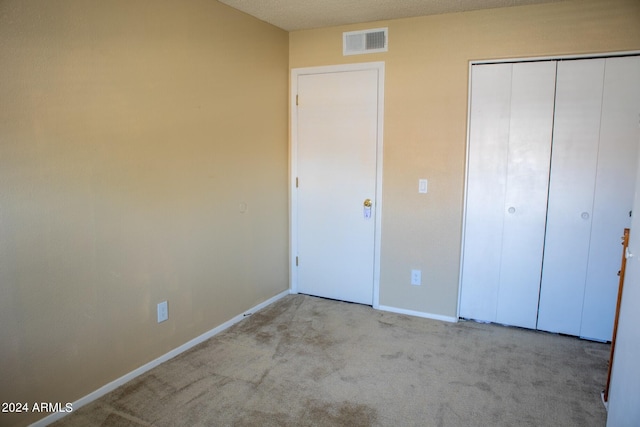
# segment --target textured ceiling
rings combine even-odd
[[[325,27],[347,24],[429,15],[485,9],[562,1],[563,0],[217,0],[223,3],[288,31]]]

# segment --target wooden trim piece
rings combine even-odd
[[[603,396],[604,403],[608,402],[608,397],[610,385],[614,355],[620,309],[623,289],[626,266],[626,256],[629,239],[629,235],[630,229],[625,227],[622,242],[623,247],[622,254],[621,268],[619,272],[619,286],[613,332],[610,353],[610,357],[608,369],[607,380]]]

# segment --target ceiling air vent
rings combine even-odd
[[[388,28],[379,28],[370,30],[347,32],[343,32],[343,56],[350,55],[383,52],[388,50]]]

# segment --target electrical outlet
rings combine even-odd
[[[415,270],[411,270],[411,285],[418,286],[422,285],[421,284],[421,270],[419,270],[413,269]]]
[[[163,301],[163,302],[157,304],[157,322],[160,323],[164,321],[168,320],[168,305],[167,301]]]

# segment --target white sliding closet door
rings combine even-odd
[[[543,250],[553,113],[555,78],[555,61],[531,63],[475,65],[472,69],[472,91],[464,257],[462,277],[461,316],[476,319],[532,328],[536,326],[541,265]]]
[[[620,268],[621,256],[621,239],[624,229],[631,226],[630,212],[632,208],[635,186],[637,147],[640,136],[640,57],[606,58],[602,105],[599,148],[591,239],[588,262],[580,336],[600,340],[611,340],[617,299],[619,278],[617,273]]]
[[[537,329],[574,335],[580,335],[581,322],[590,245],[598,153],[605,58],[558,62],[554,131],[547,220],[547,226]]]

